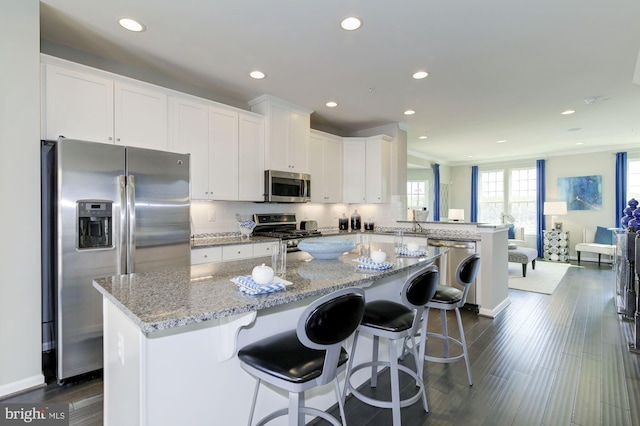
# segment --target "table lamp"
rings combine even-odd
[[[457,222],[465,220],[464,219],[464,209],[449,209],[448,212],[448,219],[451,221]]]
[[[567,203],[563,201],[560,202],[544,202],[543,212],[544,216],[551,215],[552,229],[562,231],[562,223],[557,221],[557,215],[567,215]]]

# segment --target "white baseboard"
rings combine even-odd
[[[510,300],[508,297],[500,303],[493,309],[488,309],[480,307],[479,311],[479,315],[486,317],[493,318],[494,318],[503,310],[508,306],[510,305]]]
[[[44,385],[45,383],[45,379],[43,374],[40,374],[30,377],[14,382],[2,385],[0,385],[0,398],[3,398],[13,394],[19,393],[26,390]]]

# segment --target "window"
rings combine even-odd
[[[628,160],[628,169],[627,192],[627,200],[634,198],[637,200],[640,200],[640,160]]]
[[[421,209],[424,207],[428,207],[428,202],[427,181],[421,181],[418,180],[414,181],[407,181],[407,205],[408,209]]]
[[[511,170],[511,175],[509,197],[508,203],[509,207],[508,212],[515,217],[518,224],[531,232],[535,232],[536,226],[536,196],[537,192],[536,171],[535,167],[528,169],[523,169]]]
[[[479,214],[478,221],[489,223],[501,223],[500,216],[504,209],[504,170],[492,171],[480,172],[479,181],[480,179],[479,187],[480,191],[479,198]]]
[[[479,177],[479,221],[490,223],[502,223],[502,214],[507,213],[514,217],[515,223],[525,228],[525,232],[535,233],[536,225],[536,197],[537,189],[535,168],[519,168],[502,170],[481,171]],[[509,176],[506,181],[504,175]]]

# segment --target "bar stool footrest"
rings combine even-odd
[[[416,381],[418,389],[415,395],[400,401],[400,407],[403,408],[412,405],[420,399],[424,390],[424,386],[422,378],[414,371],[407,367],[399,364],[397,369],[409,375]],[[348,388],[355,397],[366,404],[380,408],[393,408],[393,402],[376,399],[363,395],[361,392],[351,386],[350,377],[347,376]],[[386,361],[379,361],[375,362],[369,361],[352,367],[351,374],[361,369],[374,366],[383,366],[390,367],[390,362]]]
[[[424,359],[428,361],[434,362],[445,363],[452,363],[464,359],[464,346],[462,342],[450,336],[445,336],[441,334],[429,332],[426,337],[433,337],[456,345],[463,349],[463,353],[455,356],[441,357],[425,355]]]
[[[299,408],[299,414],[305,414],[311,416],[316,416],[322,418],[330,423],[335,426],[343,426],[336,418],[321,410],[310,407],[305,406]],[[275,411],[267,415],[257,422],[255,426],[263,426],[272,420],[279,417],[289,414],[289,408],[284,408]]]

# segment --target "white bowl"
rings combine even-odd
[[[299,242],[297,246],[299,250],[304,251],[310,254],[315,258],[320,259],[334,259],[355,248],[355,243],[348,240],[333,238],[320,237],[318,238],[308,238]]]
[[[380,250],[375,251],[371,252],[371,256],[370,256],[374,263],[381,263],[385,261],[386,259],[386,253]]]

